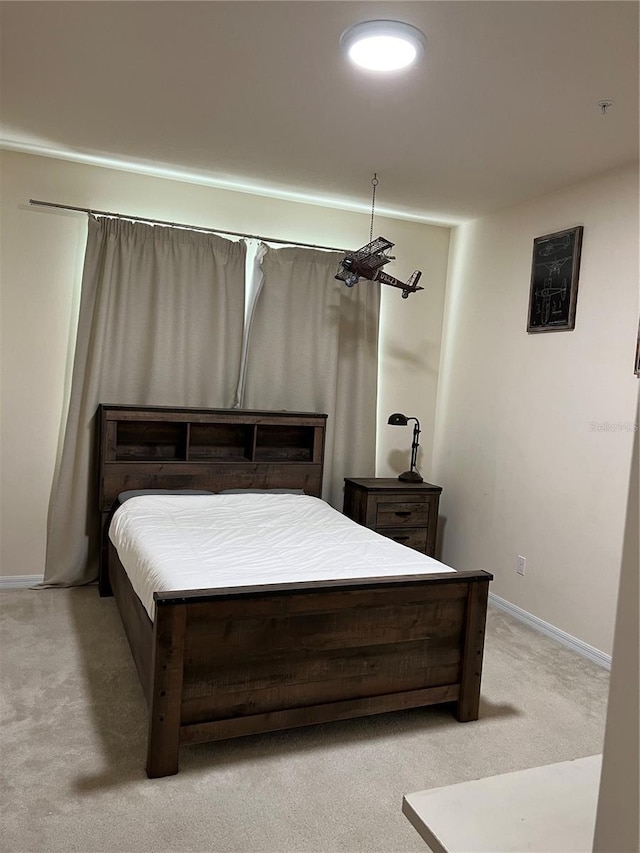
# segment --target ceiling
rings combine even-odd
[[[543,194],[638,160],[638,2],[528,0],[452,2],[162,2],[1,2],[0,133],[3,147],[178,176],[211,184],[362,209],[370,207],[372,173],[378,174],[376,211],[441,223],[459,222]],[[386,78],[353,69],[340,53],[339,35],[354,22],[389,17],[419,26],[427,38],[427,52],[418,67]],[[605,98],[615,103],[603,115],[598,103]]]

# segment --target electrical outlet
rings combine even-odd
[[[518,555],[517,560],[517,566],[516,570],[518,574],[524,576],[526,567],[526,558],[522,556]]]

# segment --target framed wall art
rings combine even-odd
[[[573,228],[540,237],[534,239],[527,332],[531,333],[552,331],[573,330],[575,326],[575,320],[583,226],[578,226]]]

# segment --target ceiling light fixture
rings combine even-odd
[[[376,20],[356,24],[345,31],[340,38],[340,43],[352,62],[368,70],[383,72],[395,71],[407,67],[416,61],[424,51],[426,41],[422,32],[413,26],[402,22],[387,20]]]

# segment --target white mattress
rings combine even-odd
[[[341,579],[449,572],[454,570],[435,560],[353,522],[320,499],[304,495],[236,495],[142,496],[129,499],[114,514],[109,534],[135,591],[153,621],[154,615],[153,592]]]

